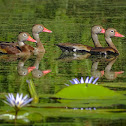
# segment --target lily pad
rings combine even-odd
[[[75,84],[67,87],[63,89],[54,95],[58,98],[71,99],[108,99],[117,98],[115,99],[120,98],[118,99],[123,98],[124,98],[124,96],[114,91],[99,85],[92,84],[88,84],[89,85],[87,86],[86,86],[87,84],[83,83],[84,84]]]

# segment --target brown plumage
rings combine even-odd
[[[32,38],[31,37],[28,33],[24,32],[23,32],[19,34],[18,37],[18,42],[14,43],[15,42],[1,42],[0,45],[0,53],[9,54],[18,54],[32,52],[30,51],[34,49],[34,48],[27,44],[24,44],[25,40],[26,41],[36,42],[37,41]]]
[[[91,54],[105,54],[103,55],[110,54],[119,55],[119,52],[113,43],[111,39],[111,37],[115,37],[113,36],[118,37],[124,37],[124,35],[119,34],[116,29],[112,28],[108,28],[105,33],[105,39],[108,45],[108,47],[98,47],[91,49]]]
[[[93,47],[86,45],[74,43],[60,43],[55,45],[59,46],[57,47],[61,47],[60,48],[64,53],[64,51],[75,52],[90,52],[90,51]],[[104,33],[105,31],[102,26],[96,25],[97,26],[93,26],[91,30],[91,33],[92,39],[94,43],[95,47],[102,47],[98,39],[98,34],[100,33]]]
[[[32,29],[32,33],[34,38],[37,42],[36,43],[36,48],[35,46],[34,51],[35,55],[36,53],[40,53],[40,52],[44,53],[45,51],[44,47],[40,40],[39,35],[39,33],[44,32],[52,33],[53,32],[49,30],[44,27],[43,25],[39,24],[35,24]]]

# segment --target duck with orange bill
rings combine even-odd
[[[108,47],[98,47],[91,49],[90,53],[91,51],[91,54],[97,55],[101,54],[99,55],[106,55],[109,54],[107,55],[111,54],[115,55],[119,55],[119,52],[116,47],[112,41],[112,39],[110,38],[115,37],[125,37],[125,36],[117,32],[117,30],[113,28],[108,28],[105,32],[105,38],[106,42],[108,45]]]
[[[34,49],[34,54],[41,53],[39,52],[45,53],[45,50],[43,45],[40,39],[39,35],[41,32],[45,32],[52,33],[52,32],[53,31],[49,30],[42,25],[40,24],[36,24],[32,27],[32,31],[33,37],[36,41],[36,47]]]
[[[19,55],[28,54],[32,51],[29,50],[34,49],[33,47],[24,43],[26,41],[36,42],[37,41],[33,39],[29,34],[25,32],[21,32],[20,34],[19,32],[18,38],[18,42],[17,43],[13,42],[1,42],[0,45],[0,53],[7,54],[14,54]]]
[[[86,45],[74,43],[58,43],[60,44],[55,44],[64,52],[90,52],[90,51],[93,47]],[[103,29],[103,27],[99,25],[96,25],[92,27],[91,30],[91,34],[93,42],[95,47],[102,47],[98,39],[98,34],[101,33],[105,33],[105,29]]]

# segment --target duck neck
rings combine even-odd
[[[44,53],[39,53],[39,55],[37,55],[36,60],[34,64],[34,65],[36,68],[37,70],[39,67],[39,65],[42,59],[43,59]]]
[[[102,47],[102,46],[99,41],[98,39],[98,35],[93,33],[92,34],[92,39],[94,43],[94,46],[97,47]]]
[[[108,46],[114,49],[119,53],[116,47],[113,43],[111,38],[109,37],[105,37],[106,43],[107,41]]]
[[[39,35],[38,33],[33,33],[33,36],[36,41],[37,41],[36,45],[39,50],[39,51],[44,50],[43,44],[42,44],[40,40]]]
[[[34,39],[38,42],[36,43],[40,42],[39,34],[37,33],[33,33],[33,35]]]
[[[19,48],[20,47],[21,47],[25,45],[24,42],[20,41],[18,41]]]

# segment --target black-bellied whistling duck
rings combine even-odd
[[[40,24],[35,24],[32,29],[32,33],[34,38],[37,42],[36,43],[36,48],[34,50],[35,55],[36,53],[45,52],[44,46],[43,45],[40,40],[39,35],[39,33],[44,32],[52,33],[53,32],[49,30],[42,25]]]
[[[18,55],[23,54],[30,52],[30,50],[31,50],[35,49],[29,45],[23,43],[26,41],[36,42],[37,41],[33,39],[29,34],[25,32],[21,32],[18,36],[18,42],[17,43],[11,42],[1,42],[0,45],[0,52],[6,54],[20,54]]]
[[[73,52],[90,52],[90,51],[93,47],[86,45],[81,44],[69,43],[60,43],[55,45],[59,46],[57,47],[61,47],[60,48],[64,53],[64,51]],[[105,29],[102,28],[104,27],[97,25],[95,26],[93,26],[91,30],[91,33],[92,39],[94,43],[95,47],[102,47],[98,39],[98,34],[101,33],[105,33]]]
[[[105,54],[103,55],[110,54],[119,55],[119,52],[113,43],[111,39],[111,37],[115,37],[113,36],[118,37],[124,37],[124,35],[119,34],[116,29],[112,28],[108,28],[105,32],[105,39],[109,47],[98,47],[91,49],[91,54]]]

